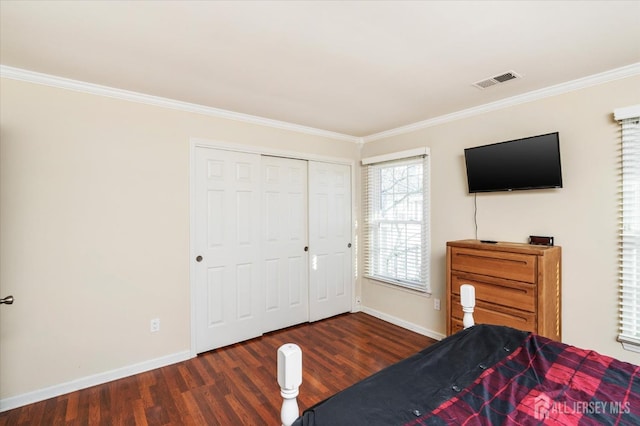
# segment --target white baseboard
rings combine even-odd
[[[187,350],[109,371],[85,377],[12,397],[0,399],[0,412],[9,410],[79,390],[102,384],[187,360],[192,358],[191,351]],[[363,312],[393,324],[437,340],[443,339],[445,335],[433,331],[379,311],[360,305],[351,312]]]
[[[184,361],[191,358],[191,351],[184,351],[173,354],[157,358],[109,371],[81,378],[60,384],[4,399],[0,399],[0,412],[5,411],[72,392],[126,377],[169,365]]]
[[[409,322],[401,319],[378,311],[367,307],[361,306],[360,311],[393,324],[401,327],[415,332],[422,335],[432,338],[436,340],[441,340],[445,337],[445,335]]]

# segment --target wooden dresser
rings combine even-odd
[[[556,246],[547,246],[500,242],[494,244],[481,242],[477,240],[463,240],[447,242],[447,293],[446,297],[447,317],[447,336],[462,329],[462,310],[460,304],[460,285],[466,283],[475,285],[476,305],[474,313],[475,322],[502,325],[534,332],[555,340],[561,340],[561,248]]]

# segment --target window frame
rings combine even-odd
[[[614,110],[614,118],[619,122],[621,130],[619,157],[620,176],[618,192],[620,223],[618,234],[619,242],[618,246],[619,272],[618,286],[620,299],[619,308],[619,333],[617,339],[622,345],[624,349],[640,353],[640,200],[640,147],[640,104]]]
[[[378,156],[362,159],[363,171],[363,205],[364,277],[380,282],[387,283],[402,289],[406,289],[431,294],[430,281],[430,262],[431,246],[430,223],[430,150],[426,147]],[[370,194],[372,187],[369,174],[372,168],[381,169],[386,165],[390,167],[395,164],[395,167],[404,163],[409,166],[412,160],[422,161],[422,181],[421,220],[395,219],[383,219],[379,217],[374,217],[376,206],[380,206],[379,201],[372,200]],[[375,256],[377,252],[375,236],[383,223],[396,223],[408,225],[420,224],[421,228],[420,237],[420,258],[419,272],[420,278],[416,281],[403,279],[402,277],[375,274],[381,268],[376,266]],[[378,199],[382,198],[381,187],[377,185],[378,192],[375,194]]]

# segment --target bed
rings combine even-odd
[[[296,400],[302,376],[301,353],[295,344],[282,345],[278,353],[278,380],[283,398],[282,421],[284,426],[390,425],[513,424],[545,424],[564,425],[583,424],[640,425],[640,367],[587,350],[564,344],[532,333],[496,325],[473,325],[468,315],[465,329],[361,381],[306,410],[299,416]],[[467,306],[466,312],[470,315],[472,310]]]

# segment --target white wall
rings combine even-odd
[[[362,151],[363,158],[427,145],[431,149],[432,269],[431,277],[433,297],[442,299],[444,308],[445,288],[445,249],[447,241],[475,237],[474,216],[474,196],[467,193],[463,148],[559,131],[564,188],[503,193],[478,194],[478,238],[519,242],[526,242],[529,235],[551,235],[563,251],[562,329],[564,342],[592,349],[640,365],[640,354],[624,351],[615,339],[617,334],[617,223],[616,196],[618,169],[619,127],[612,117],[613,109],[640,103],[640,77],[632,77],[548,98],[365,144]],[[362,279],[362,303],[366,308],[427,330],[433,334],[445,334],[445,310],[434,311],[432,299],[378,284],[374,281]]]
[[[0,295],[14,295],[15,304],[0,307],[0,401],[62,384],[81,385],[84,378],[104,375],[142,363],[149,365],[190,355],[189,221],[189,196],[190,138],[201,138],[269,149],[357,161],[360,148],[354,143],[336,140],[39,85],[2,78],[0,88]],[[148,331],[151,318],[161,318],[161,331],[153,335]]]

